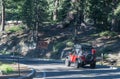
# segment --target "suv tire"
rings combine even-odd
[[[84,67],[84,62],[81,62],[80,65],[80,67]]]
[[[68,58],[66,58],[65,61],[65,65],[69,67],[71,64]]]
[[[80,66],[80,64],[77,59],[75,63],[75,68],[79,68]]]
[[[90,68],[95,68],[96,66],[96,62],[94,62],[90,64]]]

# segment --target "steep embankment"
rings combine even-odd
[[[32,34],[30,31],[26,31],[14,33],[7,33],[1,34],[0,41],[0,49],[1,53],[19,54],[24,56],[35,57],[55,58],[59,58],[61,57],[61,53],[63,49],[71,47],[73,45],[74,31],[74,27],[70,26],[69,28],[64,28],[64,29],[59,27],[53,26],[49,26],[51,27],[45,27],[40,29],[38,35],[38,41],[44,41],[48,43],[48,44],[47,48],[43,48],[40,46],[39,48],[35,49],[36,43],[33,41]],[[101,53],[110,54],[108,53],[116,54],[120,53],[120,36],[118,35],[117,35],[113,37],[103,37],[105,36],[100,37],[98,32],[93,28],[91,30],[91,27],[86,27],[88,28],[83,30],[85,31],[78,30],[78,36],[77,34],[78,43],[89,43],[93,44],[96,48],[97,50],[97,54],[100,55]]]
[[[31,40],[29,40],[30,36],[29,38],[29,33],[25,32],[18,32],[14,33],[2,33],[0,37],[0,52],[3,54],[18,54],[16,55],[21,54],[23,54],[24,56],[25,51],[28,51],[28,47],[27,49],[29,43],[27,43]]]

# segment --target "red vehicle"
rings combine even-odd
[[[73,49],[75,50],[70,53],[69,54],[66,58],[65,61],[66,66],[70,66],[72,62],[73,63],[74,63],[76,68],[83,67],[87,64],[91,64],[90,65],[91,68],[95,68],[96,66],[96,56],[95,55],[96,51],[92,46],[88,45],[75,45]]]

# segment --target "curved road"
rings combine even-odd
[[[81,68],[77,69],[73,67],[75,66],[67,67],[63,64],[65,63],[55,61],[39,60],[36,60],[32,61],[27,61],[25,64],[32,68],[36,69],[36,73],[37,72],[35,77],[33,78],[36,79],[120,79],[120,69],[115,68],[111,68],[107,66],[102,66],[98,65],[97,68],[93,69],[89,68],[89,66],[84,67],[86,68]]]
[[[94,69],[89,68],[89,66],[87,66],[84,68],[80,68],[78,69],[74,68],[73,64],[71,67],[66,67],[63,62],[51,60],[35,59],[30,59],[20,58],[20,63],[23,64],[27,65],[28,67],[33,68],[36,70],[36,77],[35,75],[34,79],[120,79],[120,69],[118,68],[111,68],[107,66],[103,66],[97,65],[98,66]],[[6,57],[0,56],[0,60],[13,61],[13,57]],[[18,61],[16,60],[15,60],[16,62]]]

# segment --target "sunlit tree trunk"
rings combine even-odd
[[[78,28],[84,20],[84,16],[83,11],[84,7],[83,3],[84,5],[84,0],[72,0],[73,4],[75,1],[75,8],[77,12],[76,16],[75,17],[75,37],[76,37],[78,32]]]
[[[2,6],[2,18],[1,27],[1,31],[4,31],[5,29],[5,2],[6,1],[2,0],[1,4]]]
[[[38,0],[34,0],[34,35],[36,43],[36,49],[38,45],[38,30],[39,24],[39,20],[38,13],[39,15],[38,9],[38,5],[39,1]]]
[[[54,3],[55,8],[53,12],[53,20],[56,21],[57,20],[58,8],[59,4],[59,0],[55,0]]]
[[[118,19],[114,14],[113,12],[112,15],[113,13],[112,21],[111,26],[112,24],[111,30],[114,31],[118,31],[118,24],[117,20],[118,22],[117,18]],[[113,11],[114,13],[114,10],[115,10],[117,6],[116,6],[119,1],[120,0],[113,0],[114,5],[112,9]]]

